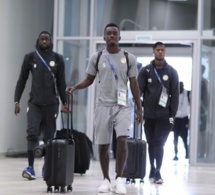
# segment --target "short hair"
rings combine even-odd
[[[109,27],[115,27],[119,30],[118,24],[117,26],[115,23],[110,23],[106,25],[104,29],[104,31]]]
[[[163,45],[165,47],[164,43],[160,42],[156,42],[153,46],[153,50],[159,45]]]

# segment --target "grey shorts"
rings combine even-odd
[[[113,129],[115,129],[117,137],[122,136],[130,136],[131,116],[131,108],[117,105],[113,106],[97,106],[95,112],[94,128],[95,132],[94,133],[94,140],[96,144],[110,144],[111,142],[112,135],[113,131]]]

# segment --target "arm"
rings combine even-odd
[[[66,89],[65,72],[65,65],[64,61],[63,56],[57,53],[55,53],[57,62],[59,66],[57,70],[56,77],[56,81],[57,89],[59,93],[60,98],[62,103],[62,111],[64,112],[68,112],[68,108],[66,96],[65,89]]]
[[[170,82],[171,82],[170,85],[170,99],[169,116],[170,118],[174,118],[176,114],[178,108],[179,98],[179,81],[178,74],[175,69],[171,70],[173,71],[172,78]]]
[[[145,74],[146,76],[145,72],[146,70],[144,66],[143,68],[141,68],[139,73],[137,79],[138,84],[140,93],[140,97],[144,94],[146,85],[147,83],[146,78]]]
[[[139,123],[142,122],[142,108],[140,100],[140,96],[139,89],[137,81],[135,77],[131,77],[130,79],[129,77],[130,82],[130,86],[133,97],[137,108],[136,110],[137,120]]]
[[[30,56],[33,54],[31,53],[26,55],[25,55],[22,65],[20,73],[18,80],[16,84],[14,98],[15,107],[14,111],[15,115],[18,115],[20,112],[20,108],[19,103],[22,95],[25,88],[25,86],[29,76],[30,66]]]
[[[92,84],[96,76],[88,74],[86,78],[87,79],[85,79],[81,82],[75,85],[76,86],[71,86],[67,87],[66,92],[71,93],[73,93],[73,91],[86,88]]]
[[[65,74],[65,65],[64,61],[63,56],[57,53],[55,53],[56,60],[58,65],[58,68],[56,72],[56,76],[55,74],[57,88],[62,104],[66,104],[66,95],[65,91],[66,87]]]

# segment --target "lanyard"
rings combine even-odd
[[[114,75],[116,80],[118,80],[118,77],[115,69],[113,64],[111,62],[108,55],[107,54],[106,50],[104,50],[105,56],[108,61],[109,64],[112,71]]]
[[[157,71],[155,67],[154,69],[154,73],[155,71],[156,76],[163,87],[163,84]]]
[[[54,75],[52,71],[47,63],[39,53],[36,49],[36,52],[39,57],[43,63],[51,73],[54,78]]]
[[[53,78],[54,85],[55,89],[55,93],[58,94],[56,84],[55,78],[54,74],[51,69],[47,63],[39,53],[36,49],[37,56],[38,55],[42,62],[43,62],[44,66],[48,67],[47,68],[50,72]]]

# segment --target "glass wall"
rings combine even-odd
[[[213,63],[215,59],[215,39],[214,35],[215,35],[214,31],[215,23],[215,1],[211,0],[203,0],[199,3],[201,3],[202,11],[201,36],[201,41],[200,70],[200,78],[199,85],[200,93],[199,100],[200,98],[199,109],[199,121],[198,119],[199,124],[197,144],[197,162],[202,163],[215,163],[215,130],[214,132],[215,126],[215,113],[214,109],[215,103],[215,81],[214,83],[215,68]]]
[[[213,0],[204,0],[203,3],[203,30],[208,30],[212,31],[213,35],[215,35],[214,33],[215,27],[215,1]]]
[[[98,41],[103,44],[103,30],[106,24],[112,22],[118,24],[120,28],[123,42],[127,41],[132,44],[138,43],[134,36],[146,33],[152,37],[150,41],[155,42],[155,41],[172,42],[176,41],[180,42],[187,41],[193,43],[193,55],[192,63],[193,67],[192,74],[192,107],[194,107],[191,119],[193,117],[191,129],[192,143],[191,160],[193,164],[201,163],[210,164],[215,164],[215,133],[212,132],[215,127],[213,117],[215,114],[213,110],[215,102],[215,91],[214,89],[215,83],[212,79],[215,73],[215,69],[212,64],[214,61],[214,52],[215,40],[214,33],[215,19],[215,0],[185,0],[183,1],[175,0],[93,0],[55,0],[55,10],[54,33],[57,47],[57,51],[64,55],[66,66],[66,74],[67,84],[73,85],[84,79],[86,75],[85,70],[92,52],[96,51],[96,42]],[[74,93],[74,127],[80,131],[85,132],[92,131],[93,125],[93,113],[95,96],[94,87],[77,91]],[[186,34],[187,37],[181,36]]]
[[[66,73],[66,77],[67,85],[73,86],[82,80],[86,77],[86,73],[85,70],[87,66],[89,58],[89,41],[85,40],[68,40],[60,41],[60,39],[57,43],[57,52],[61,53],[64,57]],[[86,132],[86,121],[87,105],[88,89],[82,89],[84,90],[79,90],[74,92],[73,99],[73,112],[76,114],[73,114],[73,119],[74,129],[77,129],[82,132]]]
[[[215,72],[215,68],[213,63],[215,59],[215,40],[203,40],[202,42],[201,65],[201,70],[200,91],[201,91],[200,96],[200,103],[199,108],[200,112],[199,117],[199,121],[198,142],[198,146],[197,150],[198,152],[197,159],[198,157],[198,162],[205,163],[215,163],[215,130],[214,132],[215,126],[215,109],[214,111],[215,103],[215,82],[213,78],[214,78]]]
[[[57,1],[57,7],[58,11],[57,24],[58,28],[57,32],[57,36],[89,36],[90,22],[90,0],[59,0],[61,1]]]
[[[103,35],[103,29],[105,24],[112,22],[118,24],[121,30],[131,31],[156,30],[197,30],[197,20],[198,0],[181,1],[161,0],[116,0],[95,0],[95,27],[96,31],[94,35],[100,36]]]

